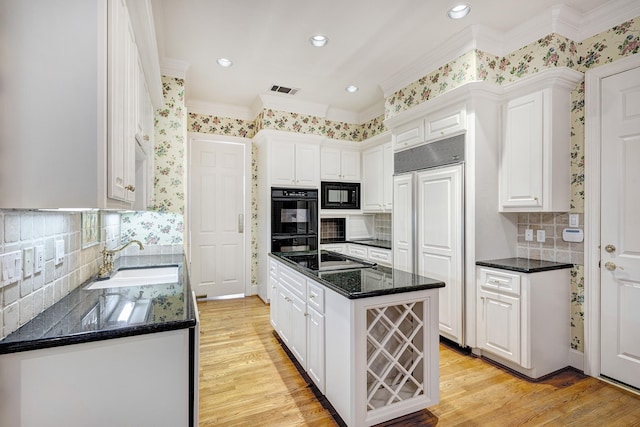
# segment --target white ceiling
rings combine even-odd
[[[441,51],[446,41],[472,27],[490,29],[499,34],[511,33],[533,17],[549,10],[559,0],[469,0],[472,9],[469,16],[459,21],[450,20],[445,13],[456,1],[442,0],[153,0],[160,57],[187,62],[186,87],[187,103],[197,102],[248,108],[274,84],[301,89],[294,97],[299,100],[323,104],[333,109],[361,113],[383,104],[384,96],[380,86],[435,49]],[[580,17],[605,4],[607,0],[565,0],[564,4],[570,7]],[[323,48],[314,48],[307,39],[316,32],[327,35],[330,42]],[[215,63],[218,57],[228,57],[235,64],[226,70]],[[360,91],[353,95],[343,90],[349,84],[359,85]],[[434,64],[425,74],[442,64]]]

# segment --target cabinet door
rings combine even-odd
[[[295,152],[295,185],[307,187],[318,187],[319,181],[319,148],[317,145],[307,144],[297,144]]]
[[[276,317],[277,331],[280,337],[290,349],[292,336],[292,306],[291,302],[293,298],[292,294],[283,286],[280,283],[277,287],[277,295],[275,296],[276,302]]]
[[[437,113],[432,117],[428,117],[425,121],[425,141],[432,141],[463,131],[466,126],[466,111],[463,109],[456,109],[458,110],[450,111],[452,110]]]
[[[382,146],[378,146],[368,150],[363,153],[363,193],[362,207],[364,211],[371,212],[378,212],[383,210],[383,192],[384,186],[383,182],[385,173],[384,168],[384,150]]]
[[[273,328],[277,331],[278,329],[278,308],[277,310],[279,299],[277,298],[278,292],[278,270],[277,263],[271,260],[269,263],[269,292],[270,306],[270,321]]]
[[[384,210],[390,212],[393,207],[393,176],[394,172],[393,159],[393,148],[392,143],[383,144],[383,170],[382,185],[383,189],[382,194],[382,204]]]
[[[413,201],[413,179],[412,175],[401,175],[394,178],[393,204],[394,210],[392,217],[393,225],[392,235],[393,241],[393,262],[394,268],[409,272],[414,272],[414,250],[413,246],[414,242]]]
[[[512,362],[520,364],[521,349],[520,298],[480,290],[478,304],[478,344],[480,348]]]
[[[392,138],[394,149],[395,151],[402,150],[421,143],[424,142],[424,123],[422,119],[403,126],[394,131]]]
[[[360,152],[358,151],[342,150],[341,155],[341,170],[340,179],[344,181],[360,181],[361,176],[360,165]]]
[[[295,184],[295,145],[291,142],[274,141],[271,146],[271,151],[270,155],[271,163],[271,183],[274,185],[290,186]]]
[[[341,150],[337,148],[329,147],[323,147],[321,151],[321,180],[336,181],[340,180],[341,170]]]
[[[502,148],[500,168],[500,197],[501,209],[518,208],[527,208],[538,209],[542,207],[543,197],[542,193],[543,183],[543,91],[535,93],[512,100],[506,105],[505,114],[505,133]]]
[[[318,388],[324,395],[325,391],[325,321],[324,316],[314,309],[308,308],[308,315],[307,332],[308,347],[307,372]]]
[[[291,339],[289,348],[303,368],[307,369],[307,307],[304,301],[294,296],[290,301],[291,311]]]

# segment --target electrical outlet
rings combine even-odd
[[[58,265],[62,263],[64,259],[64,240],[56,240],[55,243],[55,265]]]
[[[537,230],[536,237],[537,242],[545,242],[546,237],[545,234],[545,230]]]
[[[525,232],[525,241],[533,241],[533,230],[531,229],[526,229]]]
[[[44,266],[44,254],[45,252],[44,245],[40,245],[35,247],[35,254],[34,273],[39,273],[43,270]]]
[[[30,247],[23,250],[23,277],[27,278],[33,274],[34,266],[34,248]]]

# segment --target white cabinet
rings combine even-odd
[[[135,171],[135,141],[138,89],[139,49],[152,58],[150,38],[138,43],[133,36],[133,30],[146,34],[154,25],[150,10],[134,6],[136,13],[132,23],[129,9],[123,0],[84,2],[80,5],[68,0],[54,2],[39,2],[36,8],[26,2],[1,2],[0,15],[9,17],[0,29],[0,40],[20,40],[19,44],[5,42],[3,57],[12,59],[0,64],[3,86],[0,108],[3,112],[3,125],[0,129],[3,153],[0,162],[3,177],[0,181],[0,198],[3,208],[35,209],[40,208],[131,208],[137,192],[131,191],[137,186]],[[161,100],[159,65],[156,76],[151,70],[153,60],[145,60],[154,90],[154,100]],[[61,58],[54,67],[42,67],[43,57]],[[40,34],[47,34],[45,44]]]
[[[271,322],[280,337],[321,391],[324,392],[325,382],[325,363],[324,348],[325,344],[324,321],[324,291],[323,287],[308,280],[304,276],[285,266],[271,259],[270,265],[277,274],[277,283],[273,283],[273,290],[270,311]]]
[[[391,143],[386,144],[374,147],[363,152],[363,198],[362,207],[364,212],[380,212],[391,211],[392,207],[393,167],[393,148]]]
[[[432,141],[463,132],[466,128],[466,110],[457,106],[451,109],[445,109],[426,116],[424,127],[425,128],[424,137],[426,142]]]
[[[271,165],[271,184],[275,186],[279,185],[284,186],[318,187],[319,181],[318,177],[319,163],[319,147],[314,144],[297,143],[290,141],[274,141],[271,145],[270,159]]]
[[[321,250],[326,250],[344,254],[346,254],[347,250],[347,244],[345,243],[334,243],[330,244],[321,244],[320,247]]]
[[[393,130],[393,149],[396,151],[402,150],[427,142],[433,141],[464,132],[466,129],[466,110],[464,106],[456,105],[430,113],[425,117],[400,126]]]
[[[392,251],[388,249],[363,245],[355,243],[349,243],[347,246],[347,253],[348,255],[388,267],[392,267],[393,260]]]
[[[570,293],[569,268],[531,273],[521,273],[486,267],[478,267],[476,273],[478,290],[477,295],[477,343],[483,355],[532,378],[538,378],[569,366],[569,306],[568,301]]]
[[[328,181],[360,181],[361,176],[360,169],[360,152],[355,150],[350,150],[332,147],[322,147],[321,152],[320,164],[321,170],[321,179]]]
[[[503,118],[504,126],[500,157],[500,196],[499,208],[501,212],[559,212],[568,211],[570,207],[570,161],[570,92],[582,76],[578,72],[557,70],[558,77],[545,79],[537,87],[537,91],[532,88],[523,94],[518,90],[503,107]],[[512,92],[507,87],[507,94]]]
[[[278,264],[275,260],[269,260],[269,287],[272,295],[277,295],[278,283],[279,283]],[[278,323],[278,306],[279,298],[271,298],[270,304],[270,322],[273,328],[277,331],[279,326]]]

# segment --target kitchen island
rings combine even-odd
[[[197,425],[197,377],[198,327],[197,312],[184,264],[184,255],[170,255],[121,257],[115,266],[120,270],[164,266],[177,266],[177,282],[90,289],[96,282],[89,280],[0,342],[0,414],[0,425],[22,426],[63,425],[67,426],[160,425],[182,426]]]
[[[420,410],[439,403],[438,302],[438,289],[445,286],[443,282],[398,270],[365,263],[358,268],[360,260],[342,255],[343,263],[337,261],[339,254],[325,251],[298,253],[272,253],[269,268],[271,292],[271,323],[281,339],[348,426],[370,426]]]

